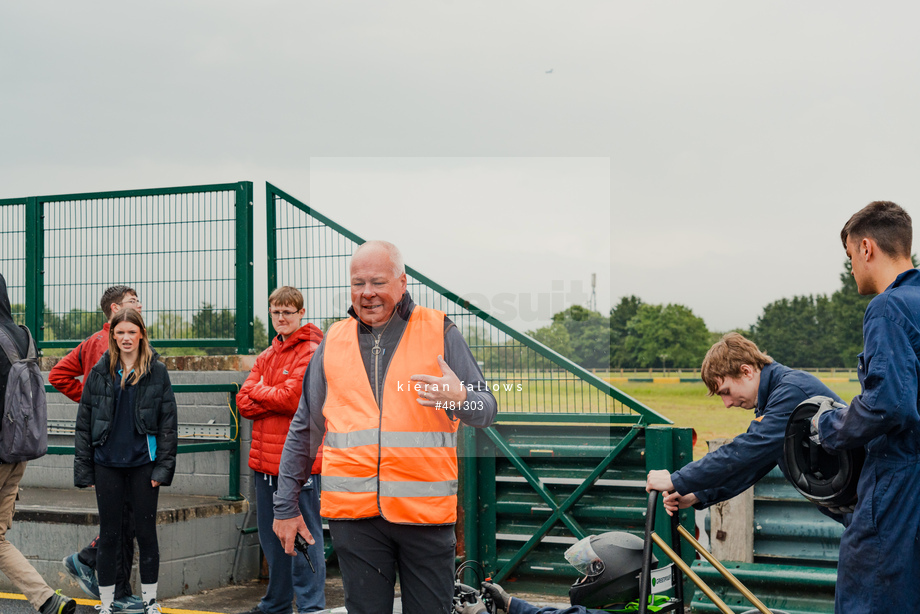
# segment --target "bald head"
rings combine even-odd
[[[382,258],[386,258],[392,266],[394,276],[399,276],[405,274],[405,269],[402,255],[398,248],[393,244],[389,242],[380,240],[372,240],[366,242],[358,247],[353,254],[352,263],[352,269],[354,268],[356,260],[371,259],[377,260]]]
[[[383,241],[369,241],[358,248],[353,255],[350,268],[351,300],[354,310],[359,319],[369,326],[385,325],[393,314],[407,287],[407,280],[401,254],[394,244]]]

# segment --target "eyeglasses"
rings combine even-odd
[[[123,306],[125,305],[129,305],[133,306],[142,304],[139,298],[135,297],[130,299],[122,301],[120,304]]]
[[[279,317],[287,319],[297,315],[300,311],[284,311],[272,310],[268,313],[270,313],[271,317],[277,318]]]

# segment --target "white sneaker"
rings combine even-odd
[[[111,607],[106,607],[101,604],[95,606],[95,610],[100,614],[112,614],[112,610]]]
[[[145,614],[163,614],[161,609],[160,604],[157,603],[155,599],[151,599],[145,606]]]

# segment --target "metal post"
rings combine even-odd
[[[236,193],[236,311],[235,328],[238,354],[249,354],[253,352],[253,322],[254,316],[253,299],[253,246],[252,227],[253,205],[253,182],[244,181],[237,184]]]
[[[43,205],[37,197],[28,197],[26,204],[26,215],[25,294],[26,304],[25,323],[30,330],[40,351],[41,344],[43,340],[44,308],[44,258],[43,245],[44,241],[43,214]]]
[[[496,542],[497,522],[496,462],[495,447],[490,438],[483,435],[477,430],[476,435],[476,460],[477,472],[475,476],[479,500],[478,515],[478,543],[480,560],[486,573],[495,572],[498,568],[497,546]]]
[[[277,213],[277,207],[274,188],[270,183],[266,182],[266,194],[265,198],[266,214],[266,228],[267,270],[267,288],[269,294],[278,288],[277,243],[276,237]],[[269,314],[267,325],[268,340],[273,339],[277,333],[273,326],[273,319]],[[311,313],[306,315],[310,317]]]
[[[232,392],[228,392],[228,402],[230,407],[232,420],[231,425],[231,430],[232,444],[229,450],[228,485],[228,493],[226,497],[222,497],[223,500],[230,500],[235,501],[243,499],[240,492],[240,483],[241,479],[240,472],[241,440],[239,421],[240,417],[237,408],[235,399],[236,395]]]
[[[479,549],[478,504],[478,492],[476,476],[476,429],[463,425],[460,430],[459,464],[463,514],[462,534],[464,547],[464,552],[463,556],[465,560],[481,561]],[[462,581],[472,586],[476,585],[474,570],[467,570]]]
[[[673,429],[668,427],[658,427],[650,426],[645,430],[646,460],[646,471],[663,469],[673,471],[674,465],[673,442]],[[667,514],[656,514],[655,520],[654,531],[660,535],[670,535],[670,520]],[[664,555],[661,551],[655,554],[660,558]]]

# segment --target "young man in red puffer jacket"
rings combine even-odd
[[[312,324],[300,325],[305,313],[303,295],[296,288],[285,286],[275,290],[269,298],[270,314],[277,335],[272,341],[271,346],[258,356],[255,365],[237,396],[237,405],[240,415],[253,421],[249,466],[254,470],[258,530],[261,546],[269,565],[269,581],[265,595],[257,606],[245,614],[289,614],[294,600],[298,614],[324,610],[325,565],[320,512],[320,482],[321,454],[313,466],[312,475],[300,492],[300,510],[309,529],[316,539],[315,544],[309,546],[310,557],[316,569],[315,574],[302,556],[293,558],[286,554],[273,529],[273,495],[276,490],[280,459],[290,424],[300,400],[304,375],[311,357],[323,338],[322,332]]]

